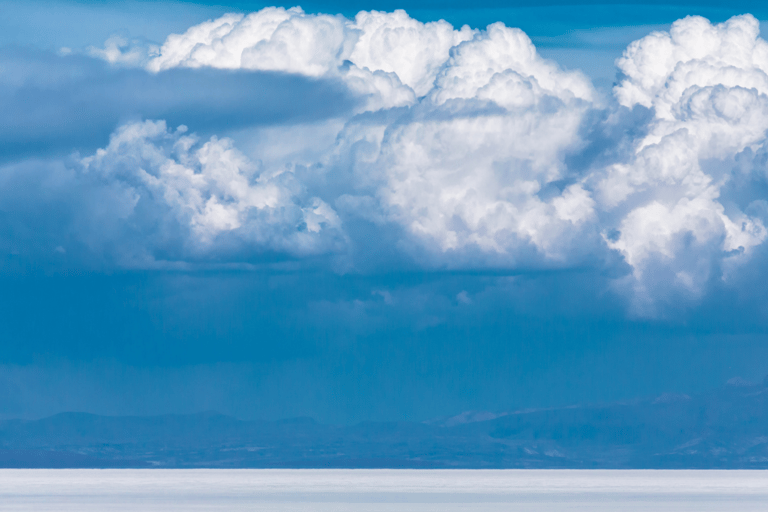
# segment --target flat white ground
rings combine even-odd
[[[80,470],[0,469],[0,509],[4,511],[79,511],[196,511],[367,512],[538,511],[696,511],[751,512],[768,510],[768,471],[675,471],[567,470],[164,470]]]

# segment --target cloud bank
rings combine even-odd
[[[340,91],[348,107],[330,113],[322,99],[305,103],[301,120],[289,117],[270,128],[229,134],[192,136],[183,128],[169,128],[157,109],[137,108],[143,118],[119,126],[102,148],[58,161],[7,164],[0,175],[0,205],[16,228],[43,222],[15,211],[8,183],[22,183],[34,164],[45,177],[24,186],[30,202],[53,196],[79,219],[78,203],[102,205],[105,222],[82,222],[68,229],[71,241],[50,240],[51,250],[74,243],[121,254],[114,264],[135,266],[208,261],[250,263],[270,253],[295,260],[329,256],[335,271],[351,272],[374,265],[452,271],[503,270],[510,271],[588,268],[606,276],[636,315],[657,316],[674,304],[699,302],[713,287],[739,281],[739,276],[759,268],[767,235],[766,168],[768,117],[768,44],[759,37],[759,21],[747,14],[717,25],[697,16],[676,21],[668,32],[655,32],[631,44],[617,62],[618,79],[613,91],[597,91],[586,76],[542,58],[524,32],[496,23],[482,30],[456,29],[445,22],[420,23],[403,12],[360,12],[354,19],[272,7],[248,15],[230,14],[169,36],[161,45],[135,45],[116,40],[86,52],[111,63],[106,69],[159,80],[178,74],[224,77],[257,76],[297,84],[293,100],[320,87]],[[213,87],[197,101],[216,112],[217,88]],[[187,124],[180,113],[173,118],[201,133],[210,129],[194,115]],[[258,85],[236,100],[246,108],[263,92]],[[103,240],[131,246],[117,251]],[[375,258],[384,252],[396,255],[384,262]],[[259,112],[252,113],[252,127],[260,124]]]

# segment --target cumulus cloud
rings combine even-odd
[[[374,197],[384,210],[379,217],[401,224],[426,246],[437,245],[437,253],[467,249],[492,253],[496,264],[513,265],[521,258],[520,252],[540,252],[545,259],[565,261],[575,233],[593,216],[592,200],[579,183],[570,183],[543,199],[539,193],[551,183],[568,177],[564,155],[581,144],[578,133],[582,118],[597,96],[588,80],[579,72],[565,72],[539,56],[529,38],[522,31],[495,24],[482,31],[456,30],[444,21],[422,24],[404,13],[360,12],[354,20],[324,15],[307,15],[300,9],[267,8],[247,16],[230,15],[193,27],[184,34],[169,36],[147,68],[156,72],[178,66],[265,69],[319,76],[337,74],[355,91],[378,97],[373,109],[412,105],[415,110],[360,123],[353,119],[340,136],[337,156],[367,140],[373,145],[374,159],[353,157],[355,183]],[[332,159],[325,164],[332,169],[339,164]]]
[[[689,87],[707,87],[716,85],[754,87],[765,91],[768,60],[768,44],[759,37],[759,23],[752,15],[735,16],[722,24],[713,25],[703,17],[691,16],[674,23],[669,32],[655,32],[630,44],[616,65],[626,78],[616,87],[616,95],[621,104],[628,106],[639,104],[653,108],[660,119],[672,119],[674,106],[679,103]]]
[[[495,23],[478,33],[469,41],[457,45],[439,76],[432,95],[433,102],[441,104],[452,98],[467,98],[488,99],[506,107],[528,107],[547,95],[564,101],[576,98],[591,101],[595,99],[595,93],[589,81],[579,72],[564,72],[554,63],[540,57],[528,36],[519,29],[506,27],[501,23]]]
[[[386,182],[378,193],[396,219],[409,227],[410,231],[446,253],[469,247],[504,256],[495,263],[516,264],[519,246],[533,245],[544,259],[566,259],[571,240],[568,232],[574,233],[593,216],[593,201],[579,183],[570,183],[545,197],[540,194],[545,186],[569,177],[563,157],[580,144],[579,128],[594,93],[588,81],[579,73],[562,72],[554,64],[539,57],[529,39],[521,31],[496,24],[455,48],[438,77],[428,98],[415,113],[389,128],[376,163]]]
[[[402,9],[391,13],[361,11],[355,18],[353,27],[359,34],[349,60],[358,67],[394,73],[406,85],[412,88],[418,96],[425,96],[431,89],[435,78],[449,56],[450,49],[462,42],[472,39],[476,33],[466,25],[457,31],[448,23],[442,20],[425,24],[411,18]]]
[[[186,33],[170,35],[146,67],[155,72],[179,66],[193,67],[210,66],[219,68],[238,69],[242,68],[290,72],[318,76],[337,70],[346,59],[359,68],[395,73],[402,82],[423,95],[431,88],[431,82],[453,46],[472,37],[473,31],[466,26],[457,32],[450,24],[442,21],[425,24],[411,18],[402,9],[391,13],[372,11],[359,13],[353,21],[340,16],[306,14],[301,8],[268,7],[248,15],[231,14],[190,28]]]
[[[276,71],[315,77],[338,76],[345,80],[354,91],[372,96],[369,109],[407,105],[430,90],[436,75],[447,58],[451,48],[463,41],[471,39],[474,33],[467,25],[458,31],[445,21],[422,23],[411,18],[402,10],[389,13],[373,11],[359,13],[353,21],[340,16],[306,14],[301,8],[269,7],[245,16],[232,14],[190,28],[186,33],[170,35],[145,66],[155,72],[181,66]],[[110,48],[108,44],[103,53],[111,56]]]
[[[266,250],[299,254],[312,254],[325,251],[338,241],[340,223],[335,211],[317,197],[301,198],[303,191],[290,168],[267,172],[237,149],[229,139],[212,138],[201,144],[197,137],[186,134],[186,126],[170,132],[163,121],[126,124],[113,134],[108,146],[81,160],[82,172],[97,175],[99,179],[123,185],[124,203],[130,205],[128,216],[147,209],[170,217],[190,234],[185,245],[194,254],[215,251],[215,243],[231,244],[235,241]]]
[[[106,254],[120,266],[135,267],[192,262],[259,262],[259,255],[277,254],[303,256],[339,252],[345,241],[338,215],[327,203],[308,194],[290,167],[268,170],[239,151],[230,139],[213,137],[205,141],[188,133],[185,126],[170,131],[163,120],[126,123],[113,133],[107,146],[86,157],[73,156],[66,164],[40,162],[35,166],[37,175],[31,177],[28,166],[11,166],[3,169],[3,204],[10,205],[16,200],[8,195],[15,187],[39,198],[48,196],[47,211],[59,211],[62,226],[38,234],[39,242],[50,244],[50,253],[66,254],[69,248],[86,248],[92,252]],[[11,211],[11,218],[46,225],[46,219],[31,219],[32,212],[23,212],[23,206]]]
[[[369,234],[357,240],[350,226],[363,220],[421,268],[570,268],[590,266],[619,276],[614,284],[632,299],[636,313],[656,316],[663,301],[700,300],[714,281],[726,280],[747,263],[766,238],[767,208],[754,183],[766,183],[765,156],[768,152],[768,44],[759,37],[759,23],[748,14],[714,25],[699,16],[680,20],[667,32],[655,32],[631,44],[616,63],[621,74],[611,97],[597,92],[582,72],[565,70],[541,56],[523,31],[496,23],[482,30],[456,29],[446,22],[420,23],[403,12],[360,12],[354,19],[272,7],[248,15],[230,14],[170,36],[142,60],[133,46],[117,39],[90,53],[120,65],[140,65],[157,78],[182,70],[247,70],[343,85],[349,97],[361,99],[336,122],[319,125],[310,141],[289,123],[278,130],[283,158],[260,163],[258,151],[237,150],[229,139],[212,137],[206,143],[156,122],[126,124],[115,132],[107,146],[82,160],[82,171],[121,187],[128,214],[169,219],[189,233],[183,243],[185,254],[229,251],[240,255],[246,246],[294,254],[344,253],[352,247],[378,247]],[[319,156],[314,139],[335,139],[335,144]],[[289,156],[313,153],[316,162],[296,162]]]
[[[621,252],[633,269],[635,298],[647,306],[669,286],[686,290],[694,297],[700,296],[718,266],[735,264],[749,257],[752,248],[764,242],[767,233],[761,219],[747,215],[741,192],[732,186],[738,172],[735,163],[738,154],[763,146],[768,125],[768,84],[765,72],[768,67],[768,44],[759,37],[759,24],[752,16],[744,15],[715,26],[701,17],[689,17],[674,23],[669,33],[654,33],[631,44],[617,64],[625,77],[615,88],[616,100],[628,107],[640,105],[653,109],[653,117],[646,135],[636,142],[627,160],[607,168],[603,177],[596,179],[596,198],[609,213],[625,210],[618,219],[618,235],[608,241],[609,246]]]
[[[270,7],[247,16],[227,15],[214,21],[195,26],[182,35],[170,35],[159,51],[159,55],[149,62],[148,69],[156,71],[182,65],[189,67],[209,66],[232,69],[240,68],[290,72],[313,76],[320,76],[339,66],[349,56],[351,39],[345,34],[349,29],[343,17],[324,15],[305,15],[300,8],[287,9]]]

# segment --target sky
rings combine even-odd
[[[476,409],[497,412],[707,391],[735,377],[758,382],[768,373],[768,166],[768,45],[761,34],[768,11],[759,1],[634,3],[413,1],[407,3],[322,0],[300,6],[240,2],[213,4],[176,2],[0,2],[0,300],[0,418],[39,417],[66,411],[135,415],[216,411],[249,420],[310,416],[324,422],[421,421]]]

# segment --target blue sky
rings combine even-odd
[[[0,11],[0,204],[0,417],[35,417],[71,409],[106,414],[150,414],[214,410],[246,418],[314,417],[323,421],[422,420],[469,410],[503,411],[709,389],[735,376],[758,381],[768,372],[766,269],[768,82],[768,46],[760,35],[765,8],[756,2],[615,4],[383,3],[320,2],[292,11],[246,2],[215,5],[172,2],[3,2]],[[356,13],[399,8],[409,14]]]

